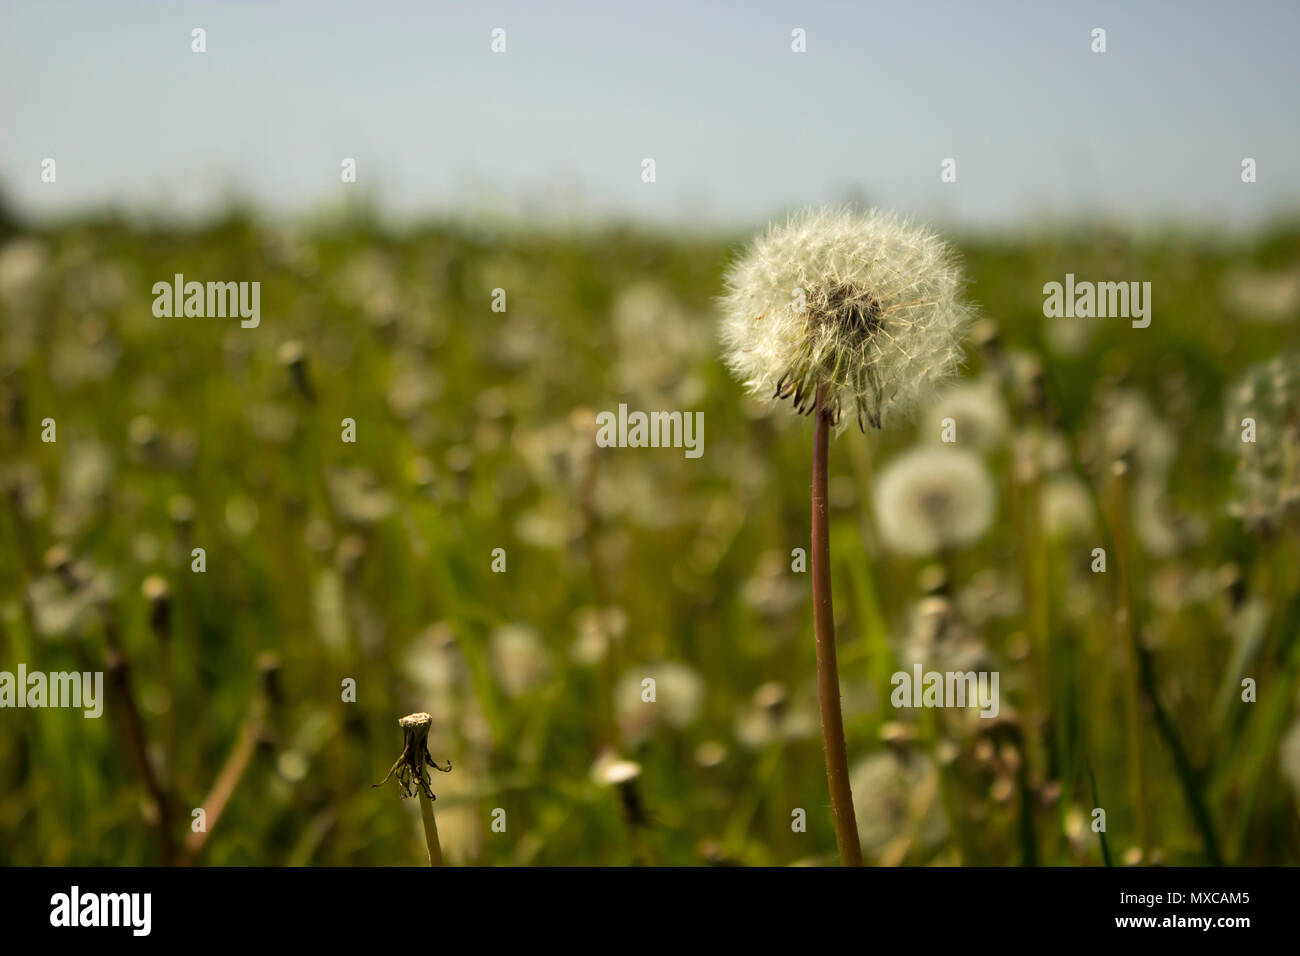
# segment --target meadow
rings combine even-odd
[[[836,861],[818,722],[809,579],[795,551],[808,548],[810,421],[748,397],[720,361],[716,313],[724,269],[746,237],[677,237],[613,227],[592,234],[446,223],[395,231],[359,215],[272,226],[238,214],[185,231],[107,218],[30,231],[7,221],[0,236],[0,670],[105,672],[104,717],[51,707],[0,710],[0,861],[6,864],[413,865],[425,861],[418,804],[379,782],[403,748],[398,718],[419,710],[433,715],[434,803],[446,859],[452,865],[833,865]],[[1139,237],[1101,226],[999,239],[956,237],[979,320],[960,381],[914,421],[833,436],[830,449],[831,554],[846,731],[858,825],[867,862],[884,865],[1294,864],[1300,857],[1300,336],[1300,230],[1283,227],[1249,240],[1175,233]],[[889,469],[917,450],[972,457],[991,487],[991,511],[960,547],[926,548],[922,514]],[[1114,318],[1045,317],[1043,285],[1066,277],[1151,282],[1149,327]],[[914,668],[999,673],[999,713],[892,706],[892,675]],[[260,320],[154,314],[152,287],[175,276],[260,282]],[[596,417],[620,407],[702,413],[703,450],[597,446]]]

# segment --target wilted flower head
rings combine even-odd
[[[431,788],[431,781],[426,769],[426,764],[442,772],[450,772],[452,768],[449,761],[446,768],[439,767],[428,751],[427,740],[432,724],[432,718],[428,713],[420,712],[403,716],[398,722],[403,731],[403,751],[383,780],[372,786],[377,787],[384,785],[396,772],[403,799],[422,793],[431,800],[437,799]]]
[[[757,240],[727,274],[721,334],[728,364],[751,390],[774,400],[792,396],[796,412],[811,412],[819,383],[826,386],[825,406],[836,421],[844,407],[856,411],[860,426],[881,427],[887,415],[908,413],[930,390],[954,371],[961,358],[961,341],[970,313],[958,298],[964,280],[950,247],[934,234],[888,213],[822,209],[800,213]]]
[[[913,450],[892,461],[882,472],[878,480],[875,499],[878,525],[885,543],[892,549],[905,554],[927,554],[969,544],[985,533],[993,518],[995,499],[994,487],[985,467],[973,453],[942,447]]]

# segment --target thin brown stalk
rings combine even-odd
[[[825,388],[819,385],[815,402],[815,421],[811,505],[811,569],[813,580],[814,613],[819,697],[825,758],[834,826],[841,864],[845,866],[861,866],[863,862],[849,780],[836,654],[829,556],[828,504],[828,457],[830,410],[823,407]]]
[[[255,707],[246,719],[233,748],[202,805],[206,815],[205,830],[193,831],[187,837],[186,848],[191,857],[197,857],[203,849],[209,835],[216,825],[243,777],[256,750],[256,746],[263,732],[263,721],[260,707]]]
[[[205,847],[209,837],[244,777],[259,744],[266,736],[271,723],[272,708],[281,700],[278,682],[279,660],[273,653],[265,652],[258,658],[258,689],[239,731],[236,741],[202,805],[205,812],[205,828],[200,831],[192,831],[186,839],[187,863],[196,861]]]
[[[124,731],[132,758],[154,805],[162,861],[164,865],[172,865],[176,860],[176,848],[172,827],[173,817],[171,800],[167,789],[160,780],[150,759],[145,729],[135,698],[129,663],[118,635],[116,624],[110,613],[105,619],[105,634],[108,647],[106,655],[106,671],[114,689],[114,695],[120,706]]]

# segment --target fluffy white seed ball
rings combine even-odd
[[[959,366],[970,311],[959,299],[964,281],[952,249],[933,233],[889,213],[822,209],[800,213],[755,241],[727,273],[721,334],[729,367],[751,390],[770,399],[792,398],[798,412],[812,412],[819,383],[826,386],[825,406],[837,421],[843,410],[855,411],[861,426],[881,427],[887,418],[907,415]]]
[[[929,554],[969,544],[983,535],[992,523],[995,505],[995,490],[985,466],[975,454],[947,447],[930,447],[909,451],[891,462],[879,475],[875,498],[879,530],[886,545],[897,552],[913,555]]]

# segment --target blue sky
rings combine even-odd
[[[745,228],[797,206],[856,198],[968,230],[998,230],[1089,218],[1140,228],[1176,223],[1235,230],[1299,211],[1300,126],[1295,118],[1300,78],[1300,3],[888,3],[532,2],[488,3],[106,2],[5,0],[0,7],[0,183],[23,214],[43,219],[110,206],[163,215],[194,215],[239,195],[274,217],[306,214],[364,192],[393,217],[518,215],[568,222],[626,219],[666,227]],[[342,157],[358,160],[359,184],[340,183]],[[1248,155],[1258,162],[1258,183],[1242,184],[1239,164]],[[57,160],[58,183],[39,182],[44,157]],[[206,29],[207,53],[189,51],[193,27]],[[1092,28],[1106,29],[1107,53],[1090,51]],[[940,183],[940,164],[956,158],[957,183]],[[506,29],[507,53],[489,50],[494,27]],[[791,52],[791,29],[806,30],[807,53]],[[656,159],[656,183],[640,181],[644,157]]]

